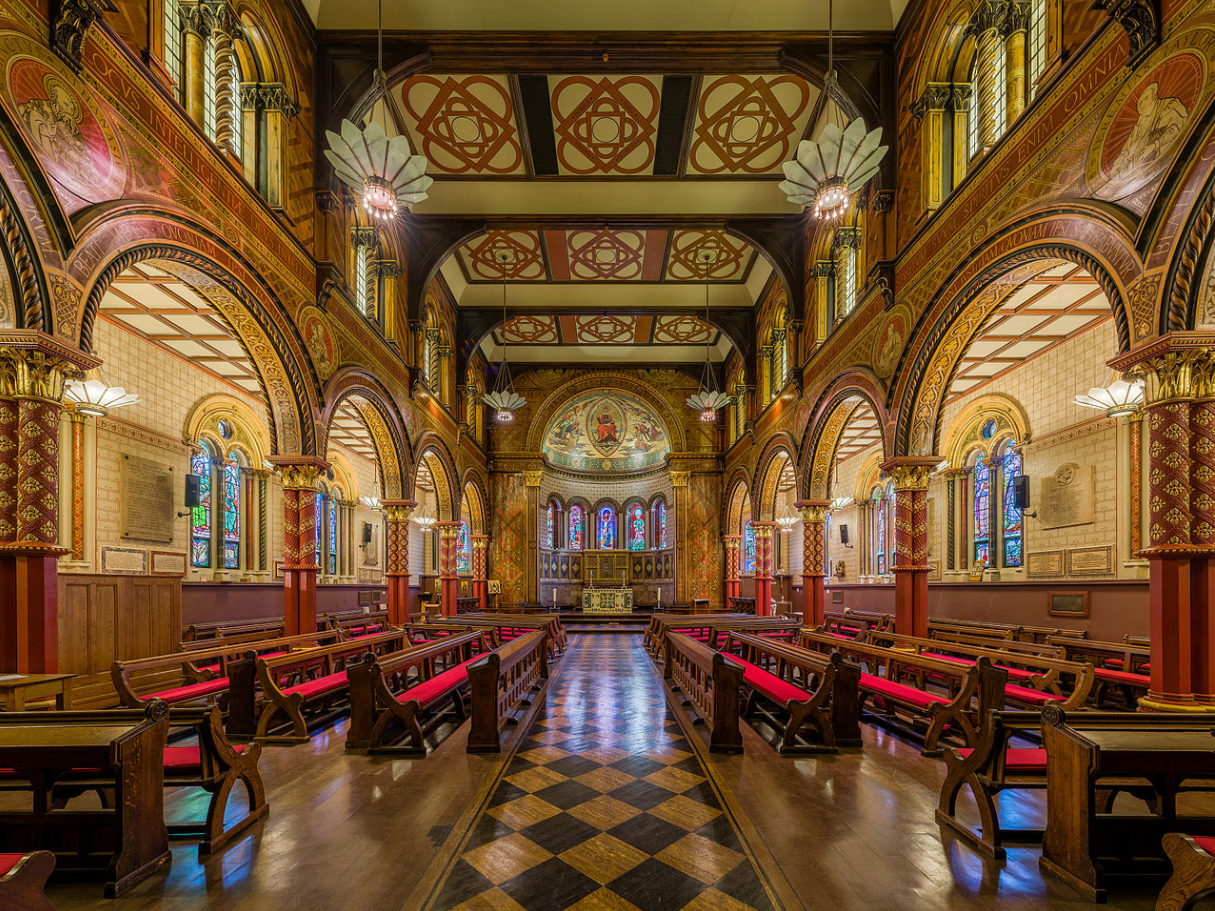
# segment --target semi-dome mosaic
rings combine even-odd
[[[546,431],[542,449],[549,463],[555,467],[581,471],[610,472],[636,471],[661,465],[670,448],[666,428],[649,407],[631,398],[613,391],[596,391],[573,399],[555,416]]]

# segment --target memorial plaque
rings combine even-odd
[[[144,549],[104,546],[100,550],[100,564],[102,573],[135,574],[146,574],[148,567],[148,553]]]
[[[1050,592],[1048,596],[1048,613],[1052,616],[1089,617],[1089,592]]]
[[[173,541],[174,505],[174,472],[172,466],[131,455],[124,455],[121,464],[122,538],[167,543]]]
[[[1095,478],[1094,466],[1080,466],[1074,463],[1065,463],[1058,468],[1053,476],[1040,480],[1040,504],[1038,508],[1038,519],[1041,526],[1048,529],[1088,524],[1093,523]]]
[[[1027,578],[1056,578],[1064,576],[1064,554],[1062,550],[1051,550],[1053,551],[1036,552],[1027,554]]]
[[[186,554],[181,552],[151,551],[151,574],[156,575],[186,575]]]
[[[1069,549],[1067,553],[1067,570],[1069,575],[1085,576],[1113,574],[1113,549],[1112,545],[1103,546]]]

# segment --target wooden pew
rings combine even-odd
[[[501,752],[501,731],[507,724],[515,722],[517,713],[531,704],[533,694],[541,688],[548,675],[544,631],[536,630],[478,657],[466,666],[470,690],[471,723],[467,746],[468,753]]]
[[[283,624],[282,617],[269,617],[243,621],[215,621],[191,624],[182,631],[182,643],[205,640],[246,636],[252,635],[257,638],[272,638],[283,633]]]
[[[433,618],[430,622],[436,625],[445,625],[466,626],[470,624],[494,626],[498,631],[498,644],[502,643],[536,629],[544,629],[548,634],[548,646],[551,658],[555,658],[567,649],[566,631],[558,615],[552,614],[520,614],[487,613],[473,612],[456,617],[442,618]]]
[[[263,695],[263,703],[255,735],[256,740],[274,743],[301,743],[309,740],[310,732],[344,713],[348,707],[349,683],[345,672],[347,666],[362,659],[364,655],[395,651],[409,644],[404,631],[394,630],[372,636],[273,657],[257,659],[257,680]]]
[[[797,635],[802,627],[800,620],[774,617],[760,618],[747,617],[736,619],[718,619],[708,626],[706,644],[717,650],[726,649],[730,632],[737,631],[746,631],[756,635],[791,642]]]
[[[327,629],[337,633],[341,639],[345,641],[363,636],[373,635],[387,631],[391,628],[387,615],[383,611],[380,616],[364,615],[340,620],[332,619],[327,622]]]
[[[466,597],[457,597],[456,602],[456,614],[461,615],[480,611],[480,599],[477,597],[468,596]]]
[[[744,717],[758,712],[781,733],[780,753],[790,753],[802,751],[796,742],[807,725],[818,735],[818,744],[810,743],[804,749],[810,752],[836,752],[839,746],[860,746],[861,738],[857,717],[858,712],[860,668],[844,660],[838,652],[828,655],[803,649],[785,642],[736,631],[728,634],[726,651],[732,653],[731,645],[738,644],[744,669],[743,682],[750,690]],[[757,695],[781,707],[784,714],[781,720],[759,709]],[[799,683],[794,683],[793,672],[798,671]]]
[[[883,710],[873,718],[898,731],[922,739],[924,756],[940,756],[940,740],[947,732],[959,734],[967,746],[973,744],[974,730],[968,715],[971,702],[978,689],[978,673],[976,667],[919,656],[913,653],[847,640],[819,631],[803,630],[798,645],[827,653],[838,650],[863,668],[859,685],[862,696],[858,710],[864,711],[866,701],[881,700]],[[949,692],[944,693],[926,688],[927,679],[943,682]]]
[[[1160,893],[1154,911],[1188,911],[1201,899],[1215,893],[1215,837],[1207,836],[1192,837],[1181,833],[1168,833],[1163,836],[1162,846],[1173,867],[1172,875]]]
[[[0,907],[8,911],[56,911],[45,895],[45,884],[55,866],[55,857],[51,852],[42,850],[26,854],[14,853],[6,854],[0,853]]]
[[[1031,654],[1015,649],[1006,650],[1004,641],[989,640],[987,648],[876,631],[871,634],[870,643],[906,651],[929,658],[971,665],[976,665],[981,658],[987,658],[992,665],[1003,668],[1011,681],[1002,688],[1004,701],[1036,709],[1055,702],[1065,710],[1084,708],[1094,687],[1096,670],[1091,662],[1066,661],[1058,657]]]
[[[456,717],[464,718],[463,703],[458,691],[466,679],[465,666],[478,645],[485,651],[485,634],[481,631],[468,631],[444,636],[397,651],[381,655],[367,654],[361,662],[348,664],[346,671],[351,711],[346,743],[347,750],[373,749],[377,752],[408,752],[425,755],[424,737],[447,717],[443,714],[436,715],[423,727],[418,716],[449,697],[453,702]],[[410,736],[409,748],[391,747],[401,728]]]
[[[666,631],[664,679],[672,681],[672,686],[686,696],[684,704],[692,706],[710,727],[710,752],[742,752],[739,706],[739,689],[742,683],[744,668],[735,658],[713,650],[687,635]]]
[[[205,708],[174,708],[169,712],[169,730],[178,734],[189,733],[195,742],[189,745],[165,746],[163,783],[165,788],[200,788],[211,796],[204,821],[167,825],[170,836],[200,838],[199,854],[204,855],[221,850],[269,812],[259,766],[262,744],[232,745],[224,734],[220,712],[217,707]],[[58,802],[91,791],[98,792],[106,806],[114,801],[112,777],[99,777],[93,772],[70,772],[57,780],[52,791]],[[99,720],[125,720],[136,724],[145,714],[137,710],[108,710],[104,712],[39,712],[36,718],[43,723],[59,725],[95,724]],[[225,828],[225,818],[234,787],[243,782],[247,793],[248,813],[230,828]]]
[[[842,611],[824,611],[824,625],[830,633],[864,641],[872,630],[884,631],[893,628],[893,618],[888,614],[853,610],[846,608]]]
[[[708,613],[671,615],[653,615],[643,636],[643,645],[653,657],[659,657],[665,639],[666,631],[670,629],[688,629],[703,630],[702,636],[707,639],[708,631],[714,625],[727,621],[756,619],[751,615],[738,613]]]
[[[1097,681],[1096,703],[1101,703],[1107,690],[1112,687],[1120,688],[1127,706],[1136,706],[1136,694],[1146,694],[1150,686],[1150,648],[1123,642],[1113,642],[1083,639],[1068,639],[1052,637],[1047,641],[1062,648],[1066,656],[1073,660],[1090,660],[1095,664]]]
[[[978,636],[989,639],[1022,640],[1022,629],[1019,625],[997,624],[978,621],[943,618],[930,618],[928,624],[928,638],[949,641],[959,635],[971,637]]]
[[[756,615],[756,600],[752,597],[746,597],[736,596],[729,598],[727,606],[729,612],[746,614],[752,616]]]

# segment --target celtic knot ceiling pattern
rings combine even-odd
[[[691,316],[665,317],[657,317],[653,338],[656,343],[677,344],[704,344],[716,335],[715,331],[700,318]]]
[[[597,232],[587,231],[567,232],[567,246],[570,277],[575,280],[591,281],[613,280],[622,281],[635,280],[642,277],[645,242],[644,233],[636,231],[611,231],[606,229]]]
[[[438,76],[423,74],[412,77],[397,89],[413,147],[430,160],[432,172],[451,175],[484,174],[521,174],[526,171],[508,79],[502,76]]]
[[[501,281],[504,268],[507,281],[528,281],[543,280],[546,276],[539,234],[533,231],[490,231],[485,235],[461,247],[461,254],[466,269],[471,279],[487,281]]]
[[[704,78],[700,94],[688,163],[688,171],[703,174],[739,173],[753,175],[778,173],[806,128],[817,93],[808,83],[793,75],[767,76],[724,75]]]
[[[561,79],[550,77],[551,101],[559,164],[562,173],[573,175],[609,174],[638,174],[652,172],[656,148],[657,118],[660,107],[660,79],[650,76],[601,77],[569,76]]]
[[[687,355],[692,359],[703,358],[703,346],[716,347],[722,339],[718,330],[705,324],[702,319],[690,315],[672,316],[620,315],[522,314],[497,327],[491,335],[492,343],[500,345],[505,341],[511,345],[540,346],[660,346],[668,348],[696,349]],[[512,359],[521,352],[512,352]]]
[[[729,237],[723,230],[702,231],[682,230],[673,232],[667,271],[667,277],[676,281],[693,280],[705,280],[706,276],[711,281],[727,281],[740,279],[750,262],[749,253],[752,249],[745,242]]]

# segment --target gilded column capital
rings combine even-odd
[[[926,491],[932,475],[940,461],[940,456],[926,456],[924,457],[896,457],[888,460],[880,466],[893,480],[896,490]]]
[[[542,482],[544,471],[543,469],[525,469],[523,472],[526,486],[530,488],[536,488],[540,487]]]
[[[690,477],[690,471],[671,471],[670,476],[673,488],[679,489],[688,487]]]
[[[100,364],[100,359],[69,346],[45,333],[27,330],[0,331],[0,396],[8,398],[34,398],[61,404],[67,381]]]
[[[823,499],[798,500],[794,505],[800,511],[803,522],[807,525],[814,523],[823,523],[830,508],[831,501]]]
[[[418,505],[416,500],[406,500],[380,499],[380,505],[388,524],[402,524],[408,522],[412,514],[412,510]]]
[[[283,490],[316,490],[321,474],[330,467],[328,462],[312,456],[275,456],[268,459],[281,473]]]
[[[1172,401],[1184,401],[1211,396],[1215,390],[1215,334],[1207,332],[1187,332],[1183,333],[1169,333],[1109,361],[1109,366],[1122,372],[1125,380],[1142,380],[1144,384],[1145,403],[1147,407]]]

